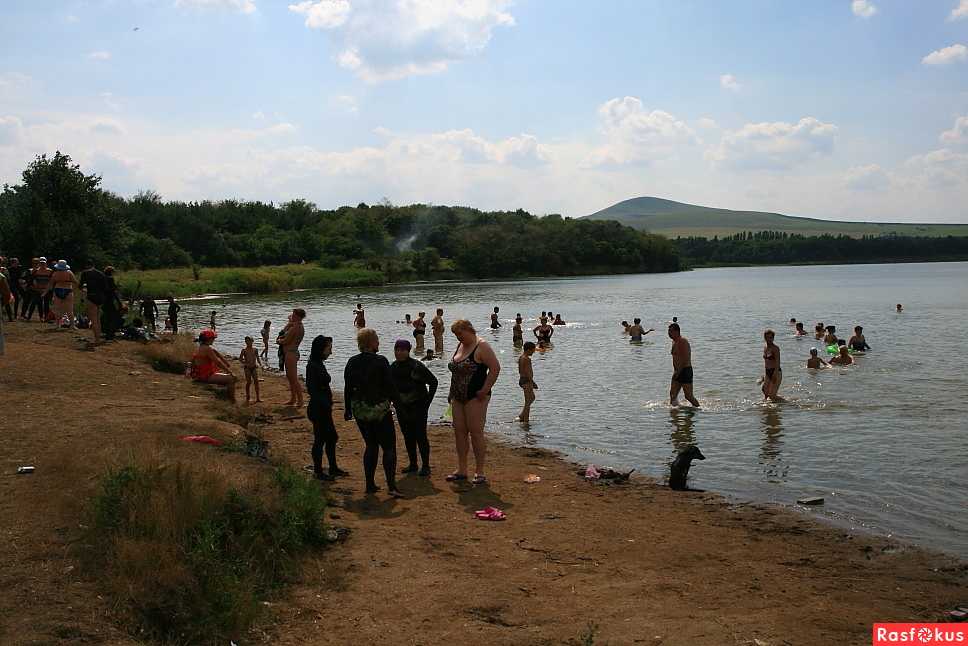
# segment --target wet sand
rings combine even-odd
[[[453,441],[449,428],[432,429],[434,477],[400,477],[405,500],[363,495],[359,434],[338,412],[339,458],[351,476],[326,487],[333,499],[326,521],[352,530],[348,539],[307,560],[302,579],[267,607],[266,618],[240,643],[327,644],[561,644],[577,639],[590,624],[598,627],[595,644],[869,644],[873,621],[939,621],[946,610],[967,600],[968,566],[949,557],[821,524],[792,510],[733,504],[713,493],[676,493],[644,477],[613,487],[583,481],[570,463],[549,452],[489,442],[489,486],[452,485],[443,479],[453,466]],[[176,375],[154,372],[136,351],[136,344],[121,342],[85,351],[80,332],[45,331],[39,325],[7,324],[7,356],[0,358],[0,399],[4,413],[4,449],[0,463],[0,531],[6,548],[0,554],[0,642],[5,644],[136,643],[71,551],[81,509],[106,461],[153,443],[187,459],[211,448],[177,441],[179,435],[202,433],[224,438],[244,431],[240,423],[269,440],[272,459],[301,467],[309,463],[311,428],[302,411],[269,404],[250,407],[254,417],[232,414],[212,389]],[[277,375],[265,374],[262,397],[269,402],[286,401],[285,383]],[[504,522],[476,521],[472,512],[490,504],[508,513]],[[227,469],[267,468],[251,458],[224,452]],[[34,475],[14,475],[22,463],[38,467]],[[539,474],[541,483],[525,484],[527,474]]]

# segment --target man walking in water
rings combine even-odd
[[[434,352],[439,355],[443,354],[444,326],[443,316],[444,310],[441,308],[437,308],[435,317],[434,317],[431,322],[432,331],[434,339]]]
[[[688,340],[681,335],[679,323],[671,323],[668,328],[668,335],[672,342],[671,352],[674,371],[671,382],[670,397],[670,405],[679,406],[678,395],[681,389],[686,399],[695,407],[699,408],[700,404],[693,394],[693,370],[691,362],[691,347]]]

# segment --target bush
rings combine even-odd
[[[182,333],[163,338],[158,342],[151,342],[141,347],[141,351],[155,370],[177,374],[183,374],[187,363],[191,362],[195,349],[195,343],[192,334]]]
[[[157,459],[141,459],[106,472],[90,508],[91,523],[86,542],[91,549],[87,561],[92,573],[100,578],[121,609],[131,614],[137,629],[150,638],[186,643],[223,643],[242,634],[259,614],[261,602],[294,576],[300,556],[310,548],[326,542],[322,520],[326,505],[321,491],[313,481],[288,468],[261,471],[252,481],[233,484],[220,470],[195,463],[165,463]]]

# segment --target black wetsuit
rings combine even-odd
[[[24,267],[19,265],[17,267],[8,267],[9,279],[9,285],[13,298],[13,312],[15,317],[21,316],[21,303],[23,299],[23,290],[20,285],[20,281],[24,272]]]
[[[395,430],[390,409],[390,402],[398,399],[387,359],[377,354],[364,352],[354,356],[348,361],[344,371],[344,404],[347,416],[355,417],[365,444],[363,461],[367,492],[376,490],[375,474],[381,448],[383,453],[382,464],[388,488],[392,491],[396,489],[395,475],[396,460]],[[375,411],[384,412],[376,418],[372,416]],[[369,419],[361,419],[365,411]]]
[[[173,335],[178,333],[178,315],[181,309],[180,305],[173,301],[171,301],[168,306],[168,316]]]
[[[333,399],[330,385],[331,379],[323,361],[309,361],[306,367],[306,385],[309,396],[309,402],[307,408],[307,417],[313,424],[314,439],[311,452],[313,462],[314,472],[318,475],[322,474],[322,458],[324,451],[327,457],[330,477],[338,472],[336,456],[336,444],[339,438],[332,417]]]
[[[412,358],[401,361],[397,361],[391,364],[391,374],[400,397],[396,405],[397,416],[409,459],[408,470],[415,470],[417,462],[417,453],[418,447],[424,474],[429,473],[430,447],[427,435],[427,425],[428,409],[438,386],[438,380],[424,364]]]
[[[103,337],[107,339],[112,339],[122,327],[124,322],[123,318],[120,313],[121,303],[114,277],[105,275],[104,304],[101,310],[101,324]]]
[[[83,270],[79,277],[79,287],[86,289],[86,299],[91,303],[99,307],[103,306],[106,300],[107,284],[107,277],[100,271],[94,268]]]

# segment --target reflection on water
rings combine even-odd
[[[968,415],[968,371],[957,369],[968,361],[968,335],[949,334],[968,317],[968,263],[941,263],[917,265],[785,267],[700,270],[678,274],[530,281],[420,284],[361,290],[331,290],[266,297],[238,297],[183,305],[184,326],[202,328],[212,308],[218,310],[220,351],[236,357],[246,334],[257,337],[263,320],[273,320],[272,339],[293,306],[307,309],[307,339],[319,333],[334,337],[334,353],[329,362],[334,388],[341,388],[343,365],[356,351],[351,312],[358,301],[365,305],[368,323],[380,334],[383,354],[392,360],[393,340],[412,337],[412,329],[397,323],[408,312],[444,310],[445,323],[468,317],[494,347],[502,367],[488,414],[487,432],[517,443],[532,443],[566,453],[575,459],[665,477],[670,457],[689,444],[697,444],[708,458],[692,476],[695,486],[748,499],[790,504],[805,494],[826,496],[828,504],[810,512],[968,555],[968,452],[964,432]],[[848,331],[860,323],[873,349],[848,368],[808,372],[804,364],[816,340],[796,337],[787,322],[792,315],[808,325],[823,321]],[[512,346],[513,313],[522,312],[526,341],[542,308],[560,312],[570,323],[555,328],[554,346],[533,356],[535,380],[540,386],[527,429],[514,420],[523,405],[516,364],[521,349]],[[668,409],[671,363],[665,325],[675,315],[692,346],[696,393],[703,409]],[[757,379],[763,372],[762,331],[775,328],[786,379],[780,391],[787,403],[764,405]],[[430,418],[443,414],[450,378],[446,365],[457,343],[448,332],[442,358],[426,364],[442,382]],[[656,330],[638,346],[622,335],[620,322],[637,316]],[[507,315],[500,330],[485,329],[494,305]],[[904,303],[904,314],[894,312],[896,302]],[[438,453],[446,460],[450,445]],[[945,344],[924,342],[943,337]]]

